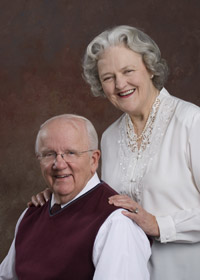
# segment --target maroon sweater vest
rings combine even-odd
[[[117,209],[115,206],[108,204],[108,197],[117,193],[103,182],[99,184],[93,189],[69,204],[60,211],[54,215],[50,215],[50,203],[46,203],[43,207],[38,208],[32,207],[28,209],[20,224],[16,238],[16,271],[17,275],[20,280],[62,280],[66,279],[73,280],[89,280],[93,278],[94,272],[94,266],[92,260],[93,244],[98,231],[101,225],[111,213]]]

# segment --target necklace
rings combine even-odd
[[[160,99],[157,97],[155,101],[152,106],[150,113],[144,128],[141,134],[138,137],[137,135],[134,131],[133,123],[132,123],[131,119],[127,113],[126,116],[126,130],[128,142],[128,146],[129,146],[132,152],[134,152],[138,151],[138,141],[142,139],[141,145],[140,147],[140,151],[144,151],[146,148],[146,146],[150,144],[150,137],[152,133],[153,127],[157,112],[159,108],[160,104]]]

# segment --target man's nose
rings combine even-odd
[[[57,154],[57,155],[54,161],[53,168],[56,169],[63,169],[67,167],[68,165],[68,164],[65,160],[62,154]]]

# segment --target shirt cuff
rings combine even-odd
[[[175,225],[171,216],[163,216],[165,217],[160,216],[156,218],[159,228],[160,232],[160,236],[159,238],[155,238],[155,240],[162,242],[160,243],[165,243],[175,241],[176,239],[176,232]]]

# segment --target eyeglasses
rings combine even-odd
[[[37,157],[41,163],[46,164],[55,163],[56,160],[58,155],[60,155],[65,162],[71,163],[77,161],[77,160],[82,154],[93,151],[91,148],[90,150],[82,151],[72,151],[68,150],[63,153],[57,153],[53,151],[49,151],[44,153],[40,155],[37,155]]]

